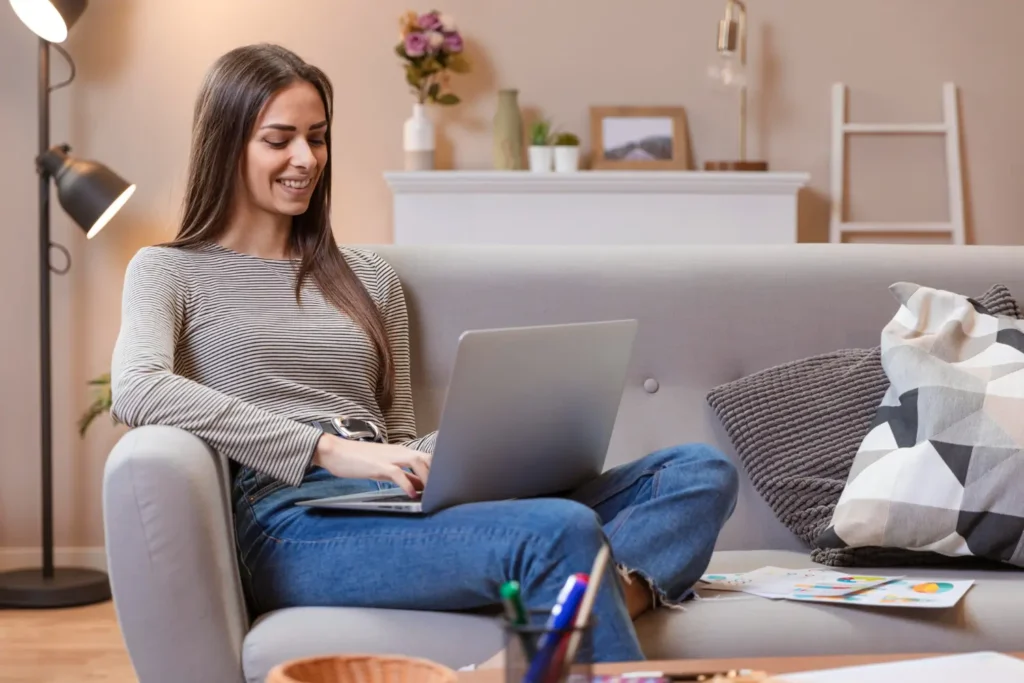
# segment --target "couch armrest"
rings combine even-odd
[[[103,490],[103,512],[108,565],[115,608],[133,665],[141,683],[178,683],[186,681],[242,682],[241,646],[249,625],[236,562],[227,464],[197,437],[176,428],[152,426],[133,429],[123,436],[112,451],[105,467]]]

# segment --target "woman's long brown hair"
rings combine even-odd
[[[333,103],[333,87],[325,74],[287,49],[272,44],[259,44],[237,48],[221,56],[207,72],[195,105],[187,185],[185,190],[183,218],[176,238],[165,246],[190,247],[217,238],[225,227],[245,149],[259,115],[268,99],[277,91],[297,81],[306,81],[316,88],[322,100],[328,120],[325,143],[329,156],[306,211],[293,218],[289,243],[290,251],[301,259],[295,293],[298,301],[306,277],[312,277],[326,299],[360,326],[376,347],[381,367],[377,401],[384,412],[392,405],[394,384],[394,362],[384,323],[379,310],[361,282],[346,262],[336,243],[330,223],[331,191],[331,126]]]

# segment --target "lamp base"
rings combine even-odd
[[[707,161],[705,164],[705,171],[723,171],[746,172],[764,172],[768,171],[768,162],[764,161]]]
[[[44,577],[42,569],[26,569],[0,573],[0,608],[16,608],[21,609],[73,607],[105,602],[112,597],[108,578],[105,573],[90,569],[58,567],[51,578]]]

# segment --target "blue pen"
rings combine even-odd
[[[568,578],[561,591],[552,610],[539,643],[537,655],[532,659],[530,666],[524,679],[524,683],[542,683],[549,666],[559,646],[562,633],[571,626],[588,582],[588,577],[584,574],[574,574]]]

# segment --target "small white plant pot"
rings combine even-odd
[[[574,145],[560,145],[554,147],[554,164],[556,172],[574,172],[579,170],[579,147]]]
[[[549,146],[531,145],[528,150],[529,162],[530,171],[542,173],[551,172],[553,167],[553,148]]]

